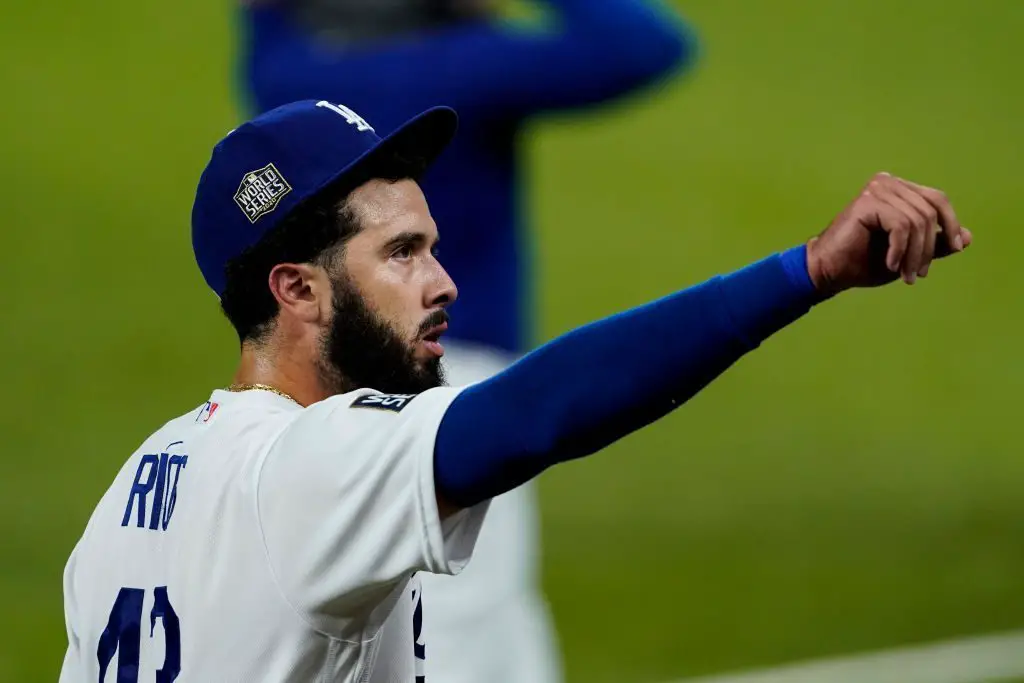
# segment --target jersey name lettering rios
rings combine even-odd
[[[180,441],[169,444],[165,451],[158,454],[146,454],[142,456],[129,495],[121,525],[126,528],[132,520],[133,508],[136,512],[135,525],[139,528],[147,528],[151,530],[166,530],[174,510],[177,494],[177,487],[181,472],[186,467],[188,456],[183,454],[174,454],[170,452],[174,447],[183,445]],[[147,501],[150,506],[149,518],[147,523]]]

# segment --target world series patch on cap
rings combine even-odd
[[[258,219],[274,210],[283,196],[293,189],[283,178],[274,165],[271,163],[264,167],[246,175],[234,196],[235,201],[251,222],[255,223]]]
[[[196,261],[208,285],[219,296],[224,293],[226,265],[256,243],[302,203],[328,187],[363,174],[371,166],[397,175],[427,168],[451,141],[459,124],[455,111],[447,107],[435,107],[420,114],[382,138],[366,120],[344,105],[308,99],[273,109],[237,127],[216,145],[198,184],[192,212],[192,240]]]

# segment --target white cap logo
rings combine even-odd
[[[363,132],[368,131],[375,132],[374,128],[365,120],[349,108],[343,105],[336,105],[326,101],[320,101],[315,105],[318,107],[327,108],[345,118],[348,123],[356,126],[358,131]]]

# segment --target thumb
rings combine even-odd
[[[950,246],[946,240],[940,238],[936,245],[935,258],[943,258],[949,256],[958,252]],[[970,230],[965,227],[961,227],[961,237],[965,249],[971,245],[973,241],[973,236]]]

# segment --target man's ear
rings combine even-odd
[[[275,265],[269,275],[268,285],[279,306],[282,315],[288,315],[302,322],[313,323],[319,322],[324,311],[330,310],[331,290],[329,279],[326,272],[323,268],[309,264],[284,263]]]

